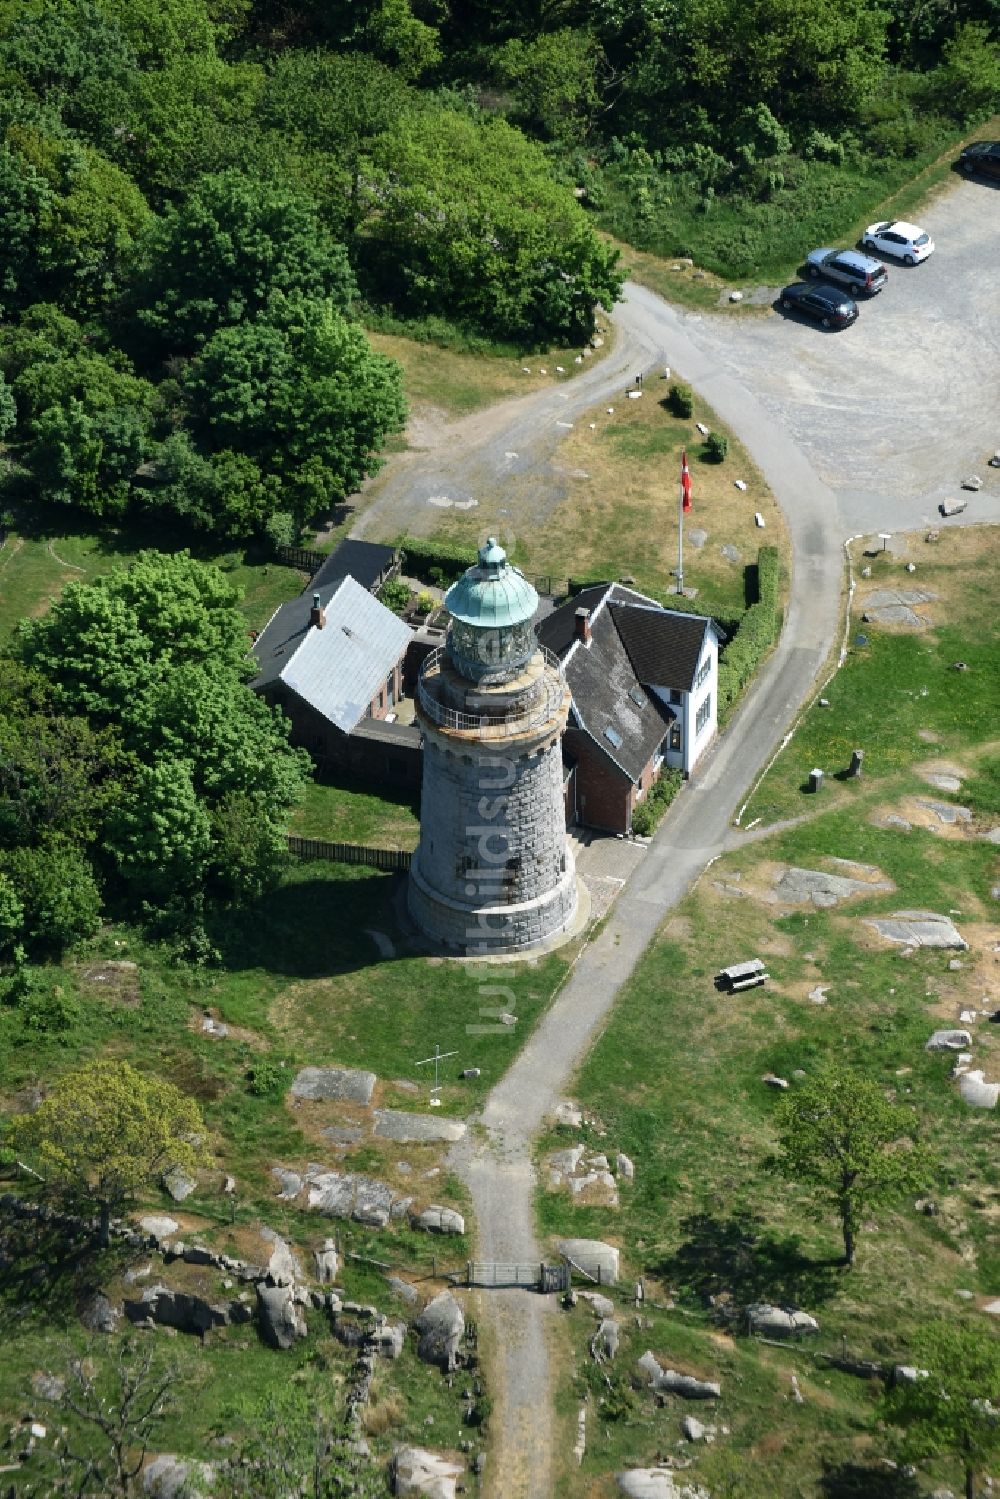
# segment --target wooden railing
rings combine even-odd
[[[287,840],[289,852],[301,858],[321,860],[373,867],[388,872],[408,872],[412,859],[412,853],[407,850],[392,849],[305,838],[289,834]]]

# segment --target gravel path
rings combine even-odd
[[[965,183],[937,199],[922,218],[937,240],[938,253],[922,268],[890,270],[890,284],[847,333],[835,335],[776,316],[746,321],[679,312],[645,289],[630,284],[614,316],[618,336],[612,356],[563,387],[517,400],[443,429],[434,448],[393,461],[353,534],[388,535],[431,528],[431,496],[474,499],[477,485],[507,471],[513,522],[524,529],[561,498],[557,452],[563,423],[628,388],[637,372],[668,364],[693,385],[749,450],[783,509],[794,553],[791,594],[782,640],[708,762],[684,789],[598,936],[584,950],[565,986],[485,1105],[480,1124],[450,1155],[473,1195],[480,1259],[538,1261],[543,1255],[534,1233],[532,1145],[544,1118],[564,1092],[663,917],[731,839],[730,818],[807,697],[839,634],[844,539],[850,534],[916,527],[936,520],[936,505],[971,470],[988,481],[958,523],[1000,519],[1000,471],[983,468],[984,457],[1000,444],[996,394],[1000,367],[1000,273],[991,248],[996,198]],[[497,1499],[547,1499],[553,1489],[553,1418],[549,1348],[554,1299],[512,1291],[480,1294],[480,1316],[495,1349],[495,1419],[487,1492]]]

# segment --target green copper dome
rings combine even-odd
[[[453,619],[473,627],[493,630],[510,628],[530,621],[537,611],[539,602],[536,591],[520,571],[509,563],[504,550],[492,536],[479,551],[478,560],[445,594],[444,605]]]

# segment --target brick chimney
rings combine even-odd
[[[326,621],[325,612],[321,604],[320,593],[314,592],[309,621],[310,625],[320,629],[324,627]]]
[[[589,608],[579,607],[575,613],[575,638],[585,645],[589,645],[592,638],[590,619],[590,612]]]

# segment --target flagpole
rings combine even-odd
[[[683,560],[684,486],[682,478],[679,488],[679,508],[678,515],[679,519],[678,544],[677,587],[676,591],[678,595],[683,595],[684,591]]]

